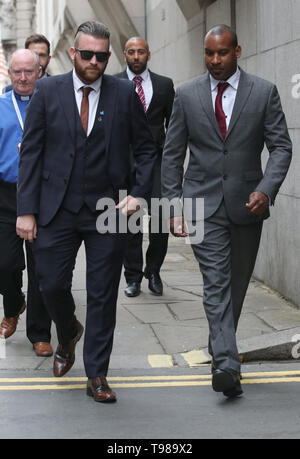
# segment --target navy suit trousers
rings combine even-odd
[[[86,260],[86,279],[87,301],[86,324],[83,356],[87,377],[106,376],[113,344],[113,336],[116,319],[116,305],[124,252],[126,247],[127,234],[99,234],[96,228],[97,214],[91,211],[84,205],[77,215],[61,208],[58,213],[48,226],[38,227],[38,234],[34,246],[34,251],[42,296],[52,318],[56,325],[59,343],[64,345],[76,335],[76,326],[75,305],[72,293],[72,277],[78,251],[83,241],[85,246]]]

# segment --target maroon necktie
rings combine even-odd
[[[229,83],[219,83],[218,86],[218,92],[215,103],[215,112],[216,118],[220,128],[221,133],[224,139],[225,139],[227,132],[226,121],[226,117],[222,107],[222,97],[224,92],[227,88],[229,85]]]
[[[89,93],[94,89],[90,87],[82,87],[81,89],[83,93],[81,105],[81,110],[80,114],[82,123],[85,133],[87,133],[88,128],[89,108],[89,101],[88,96],[89,98]]]
[[[136,82],[136,83],[138,91],[138,94],[143,105],[144,109],[145,113],[147,109],[146,106],[146,101],[144,91],[142,85],[143,78],[139,76],[137,76],[132,79]]]

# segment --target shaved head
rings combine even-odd
[[[129,68],[133,73],[137,75],[141,75],[147,68],[147,64],[151,56],[148,43],[144,39],[140,37],[132,37],[126,42],[124,52],[124,57],[127,64]]]
[[[209,35],[218,36],[220,36],[226,33],[229,33],[232,39],[232,45],[235,49],[238,45],[238,38],[236,32],[230,27],[226,25],[222,24],[220,25],[214,26],[213,28],[208,31],[205,37],[205,41],[207,39]]]

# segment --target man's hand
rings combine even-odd
[[[249,198],[249,202],[245,204],[247,205],[246,206],[250,212],[256,215],[260,215],[266,212],[269,206],[269,198],[264,193],[257,191],[251,194]]]
[[[174,217],[170,219],[170,230],[172,234],[176,237],[186,237],[189,235],[188,234],[185,230],[185,224],[183,215],[178,217]]]
[[[19,237],[32,243],[36,238],[37,234],[37,228],[36,221],[34,215],[22,215],[24,216],[19,216],[17,219],[16,226],[16,230],[17,234]]]
[[[116,209],[122,209],[122,214],[125,216],[129,216],[140,210],[140,203],[138,199],[131,196],[132,195],[127,195],[116,207]]]

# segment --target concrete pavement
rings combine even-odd
[[[141,296],[134,298],[128,298],[124,295],[125,279],[121,279],[114,347],[110,366],[111,370],[119,370],[184,367],[196,367],[208,364],[210,359],[207,352],[208,328],[202,304],[202,279],[190,247],[182,240],[171,237],[167,256],[161,274],[164,285],[164,295],[158,298],[150,293],[147,286],[147,280],[143,280]],[[292,360],[297,357],[300,339],[300,311],[275,292],[256,280],[252,280],[246,298],[237,336],[241,359],[245,362],[268,360]],[[48,370],[51,376],[53,358],[37,358],[25,334],[25,313],[19,321],[17,332],[0,346],[0,370]],[[73,289],[78,318],[84,323],[86,311],[85,272],[85,260],[83,246],[79,253],[74,274]],[[83,339],[76,348],[76,361],[70,375],[74,372],[84,374],[82,355]],[[56,333],[53,328],[52,344],[55,350],[57,344]],[[3,317],[2,298],[0,299],[0,316]],[[26,291],[26,275],[23,282]]]

